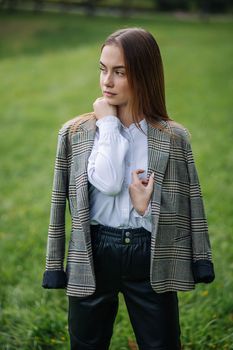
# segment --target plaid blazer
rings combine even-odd
[[[184,291],[194,289],[195,283],[204,282],[211,282],[214,278],[214,271],[211,259],[211,251],[206,220],[198,177],[194,162],[187,131],[174,123],[161,120],[157,129],[148,124],[148,174],[155,173],[154,189],[151,199],[152,227],[151,238],[151,255],[150,278],[152,288],[159,293],[170,291]],[[42,285],[45,288],[67,288],[66,295],[83,297],[92,294],[95,290],[95,279],[91,243],[89,209],[87,164],[94,142],[96,127],[96,120],[93,112],[80,119],[77,131],[72,136],[71,131],[77,118],[64,124],[59,132],[51,204],[50,221],[48,234],[46,264]],[[72,224],[65,269],[64,271],[65,250],[65,211],[68,202]]]

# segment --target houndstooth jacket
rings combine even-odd
[[[156,128],[148,124],[148,174],[155,173],[154,189],[151,199],[152,229],[151,236],[151,254],[150,279],[152,288],[159,293],[170,291],[185,291],[194,289],[196,283],[203,282],[208,283],[214,280],[214,271],[211,259],[211,250],[201,192],[187,131],[173,122],[161,120]],[[43,278],[42,287],[47,288],[66,288],[67,296],[77,296],[82,297],[90,295],[95,292],[95,279],[91,243],[89,209],[87,164],[94,142],[96,127],[96,120],[93,112],[80,118],[78,129],[72,135],[71,131],[77,118],[63,125],[59,132],[52,193],[50,219],[47,245],[46,268]],[[64,263],[66,253],[65,244],[66,240],[65,231],[65,211],[68,202],[71,219],[71,229],[65,270]]]

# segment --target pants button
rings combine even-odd
[[[130,243],[130,238],[125,237],[127,238],[125,238],[125,243],[128,243],[126,244]]]

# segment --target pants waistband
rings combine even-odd
[[[118,238],[123,236],[134,237],[144,237],[149,235],[150,237],[151,233],[149,231],[142,227],[138,228],[117,228],[99,224],[97,225],[91,225],[91,232],[94,233],[102,234],[114,237],[118,237]]]

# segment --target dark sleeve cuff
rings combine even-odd
[[[44,273],[43,278],[42,287],[48,289],[63,289],[66,287],[67,283],[67,277],[65,272],[61,270],[53,270],[55,271],[46,270]]]
[[[195,283],[208,283],[212,282],[215,278],[214,267],[212,262],[208,260],[198,260],[192,263],[192,269]]]

